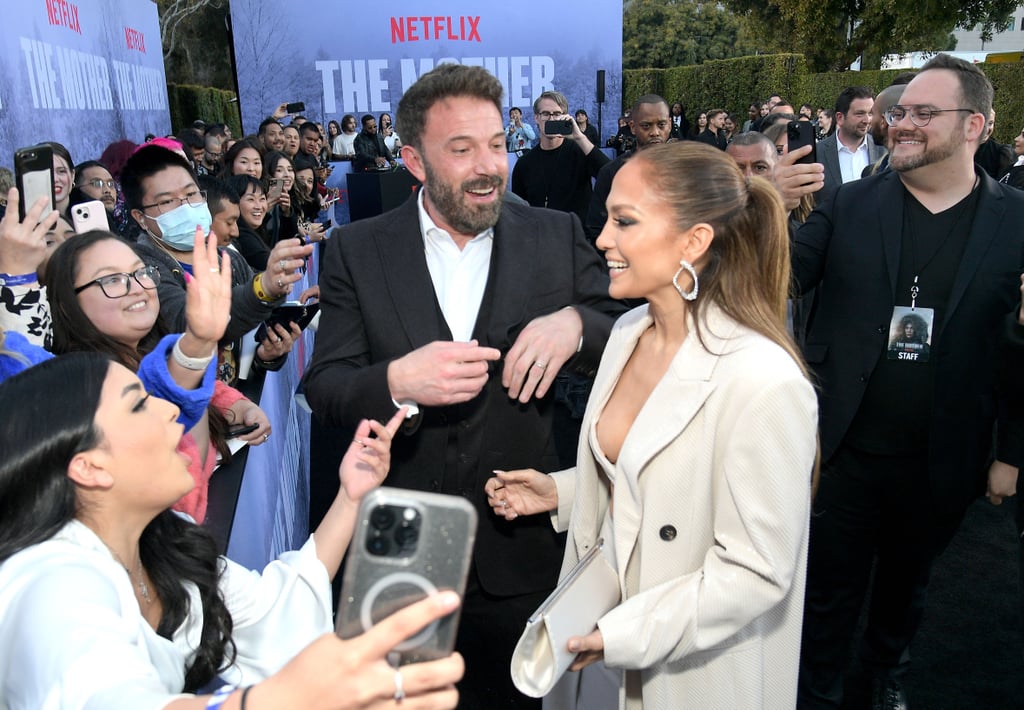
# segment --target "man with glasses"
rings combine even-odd
[[[870,608],[860,656],[872,682],[873,708],[907,708],[903,679],[909,663],[909,646],[919,625],[930,567],[955,532],[968,505],[984,491],[998,412],[1000,437],[988,483],[991,496],[1013,495],[1014,481],[992,474],[1009,470],[1015,475],[1019,461],[1003,435],[1005,406],[995,380],[997,344],[1007,328],[1022,330],[1016,318],[1024,251],[1024,196],[994,181],[972,163],[992,102],[993,86],[977,66],[941,53],[926,64],[887,113],[891,151],[888,172],[840,186],[794,235],[793,276],[800,293],[818,286],[818,303],[803,349],[820,391],[821,476],[812,514],[799,698],[799,708],[840,708],[848,651],[864,598],[870,594]],[[931,336],[916,353],[892,351],[888,346],[908,314],[920,317]]]
[[[207,133],[204,139],[204,149],[201,160],[196,164],[196,172],[198,176],[209,175],[217,175],[221,169],[222,161],[222,138],[211,134]]]
[[[511,179],[512,191],[533,206],[575,213],[581,222],[585,221],[592,193],[592,181],[609,159],[585,136],[572,116],[568,112],[568,104],[564,95],[555,91],[545,91],[534,103],[534,113],[539,135],[539,144],[516,162]],[[555,133],[555,123],[548,129],[549,122],[558,122],[560,128],[568,128],[568,133]]]
[[[142,231],[136,246],[145,264],[158,267],[160,274],[159,292],[161,316],[171,332],[184,332],[185,316],[187,274],[192,272],[194,237],[197,226],[208,234],[212,221],[205,191],[200,189],[188,162],[175,153],[157,145],[145,145],[133,154],[124,167],[121,179],[127,207]],[[230,321],[221,342],[222,365],[218,371],[218,378],[228,382],[236,379],[237,341],[269,316],[272,309],[290,293],[293,284],[301,278],[300,270],[313,245],[302,245],[299,239],[286,239],[278,242],[269,254],[267,271],[254,275],[239,252],[227,250],[231,260],[233,289]],[[287,354],[274,348],[276,341],[264,348],[273,359],[263,363],[269,366]]]
[[[86,161],[75,166],[75,186],[88,198],[101,201],[108,212],[114,212],[117,200],[117,185],[106,167],[98,161]]]

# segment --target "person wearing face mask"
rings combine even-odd
[[[208,231],[212,221],[205,194],[200,190],[188,163],[172,152],[157,146],[143,146],[128,160],[122,173],[122,187],[133,218],[143,231],[138,240],[138,248],[146,265],[156,265],[162,274],[158,289],[161,313],[171,333],[183,331],[185,327],[185,296],[186,274],[192,272],[192,248],[196,226]],[[229,384],[237,378],[237,349],[233,346],[242,336],[268,317],[274,306],[290,293],[293,284],[301,278],[300,269],[313,249],[296,239],[285,239],[275,245],[268,258],[268,269],[254,276],[242,256],[233,250],[229,250],[232,272],[232,295],[231,318],[221,342],[221,367],[217,376]],[[282,352],[268,353],[265,365],[272,367],[275,360],[287,355],[281,341]]]

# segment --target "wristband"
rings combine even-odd
[[[263,283],[263,272],[257,274],[253,281],[253,290],[258,299],[267,303],[271,303],[277,300],[277,297],[270,295],[265,289]]]
[[[192,371],[205,371],[214,357],[214,353],[204,358],[195,358],[187,356],[181,351],[180,346],[181,337],[175,343],[172,349],[172,357],[177,364],[186,369]]]
[[[19,275],[15,275],[0,273],[0,286],[18,286],[37,282],[38,278],[35,272]]]
[[[236,689],[235,686],[230,685],[226,685],[217,690],[211,697],[206,706],[207,710],[219,710],[225,702]]]

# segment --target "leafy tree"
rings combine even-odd
[[[725,0],[726,5],[759,28],[758,34],[762,39],[762,50],[768,52],[785,51],[805,53],[811,71],[843,71],[861,55],[873,63],[884,54],[916,51],[937,51],[949,48],[949,32],[955,28],[980,27],[983,37],[990,39],[994,31],[1005,25],[1020,0],[927,0],[912,3],[893,0]]]
[[[721,59],[754,54],[758,47],[755,42],[740,39],[740,20],[716,3],[695,2],[691,0],[632,0],[624,3],[623,26],[623,65],[624,69],[647,68],[661,68],[697,64],[709,59]]]
[[[229,0],[157,0],[166,72],[169,83],[190,84],[216,87],[233,91],[235,87],[230,55],[230,37],[227,30]]]

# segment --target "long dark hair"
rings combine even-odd
[[[48,540],[76,516],[78,491],[66,472],[74,455],[97,447],[104,437],[94,421],[111,361],[108,356],[95,351],[56,356],[0,383],[0,411],[20,413],[0,427],[0,553],[0,562],[31,546]],[[215,542],[208,532],[169,511],[162,512],[144,530],[140,539],[141,559],[164,606],[157,633],[169,639],[189,614],[188,582],[198,587],[203,613],[203,626],[199,645],[191,666],[186,669],[184,691],[196,691],[233,662],[236,652],[231,637],[233,622],[217,585],[222,569]]]
[[[82,309],[75,291],[81,255],[99,242],[111,240],[125,245],[134,252],[138,253],[131,243],[108,231],[94,230],[65,241],[52,254],[46,267],[47,289],[51,312],[53,339],[52,352],[59,354],[80,351],[93,351],[107,354],[134,372],[138,370],[143,357],[154,350],[161,338],[169,332],[159,314],[153,327],[140,341],[135,349],[100,331]],[[224,462],[231,461],[231,452],[226,442],[229,422],[221,412],[211,404],[207,407],[211,440]]]

